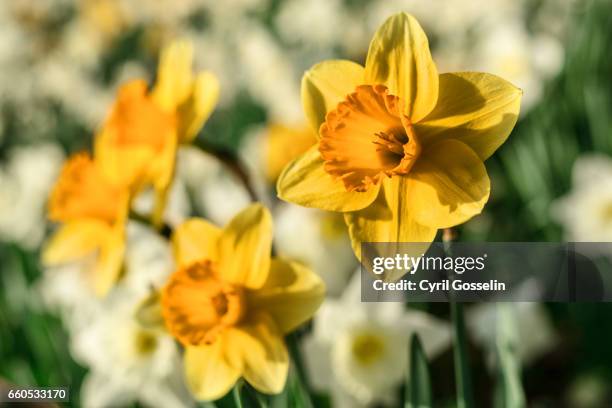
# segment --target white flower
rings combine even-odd
[[[343,218],[341,214],[300,207],[291,204],[281,203],[274,209],[276,246],[280,256],[291,258],[305,264],[318,274],[325,282],[328,295],[337,296],[342,293],[347,284],[350,276],[356,268],[357,261],[351,248]]]
[[[294,122],[304,120],[300,100],[300,76],[289,62],[284,50],[281,49],[270,33],[260,26],[253,24],[244,25],[239,31],[242,39],[238,44],[238,51],[241,63],[244,69],[245,83],[250,93],[267,108],[273,121],[283,121]]]
[[[284,39],[293,44],[306,44],[312,47],[323,47],[330,49],[337,44],[344,33],[343,31],[349,22],[345,21],[342,0],[291,0],[282,3],[276,19],[276,25]]]
[[[125,259],[125,275],[115,288],[103,299],[97,299],[87,279],[87,260],[47,271],[39,283],[38,288],[46,307],[59,313],[71,337],[71,351],[75,359],[90,368],[81,391],[83,406],[92,407],[110,407],[128,405],[136,401],[148,407],[192,407],[193,402],[183,382],[180,354],[173,338],[160,328],[144,327],[135,319],[138,308],[151,293],[162,286],[174,268],[174,264],[169,243],[150,228],[131,222],[128,226],[128,240]]]
[[[466,312],[467,325],[475,341],[485,347],[488,352],[489,361],[492,365],[495,358],[497,335],[500,329],[498,323],[500,308],[506,308],[502,312],[509,313],[514,325],[513,333],[517,339],[514,343],[518,357],[523,364],[527,365],[539,357],[555,348],[558,342],[558,337],[547,314],[545,309],[542,305],[532,302],[516,302],[512,303],[485,303],[474,306]]]
[[[37,286],[45,307],[61,316],[64,323],[69,329],[79,327],[101,311],[103,304],[95,295],[91,283],[88,279],[88,274],[92,269],[92,265],[95,261],[96,254],[92,252],[91,256],[71,263],[46,269]],[[117,286],[121,291],[130,293],[134,297],[143,298],[149,295],[153,289],[159,289],[165,282],[174,269],[174,263],[169,243],[151,228],[135,222],[129,222],[127,228],[127,243],[124,262],[125,268],[125,274]]]
[[[612,160],[608,156],[591,154],[583,156],[577,159],[573,167],[572,190],[565,196],[554,202],[551,207],[551,215],[564,227],[566,239],[570,241],[585,242],[612,242]]]
[[[89,324],[85,324],[72,332],[71,349],[76,360],[89,367],[90,371],[85,377],[81,392],[83,405],[89,407],[111,407],[129,404],[136,401],[151,407],[185,407],[194,405],[182,379],[181,361],[177,346],[172,337],[162,330],[142,327],[135,319],[135,313],[140,300],[128,291],[115,290],[104,300],[99,312],[89,320]]]
[[[0,168],[0,238],[16,242],[29,249],[34,249],[40,244],[44,235],[46,225],[45,218],[45,210],[48,194],[57,175],[63,158],[63,154],[60,148],[53,144],[40,144],[33,146],[17,147],[10,153],[8,162],[4,168]]]
[[[184,147],[179,149],[177,163],[177,178],[183,182],[186,189],[195,202],[196,209],[208,219],[219,225],[224,225],[239,211],[251,202],[248,194],[241,182],[226,166],[213,156],[193,147]]]
[[[405,310],[403,303],[386,302],[376,303],[361,303],[360,298],[361,276],[356,274],[340,299],[327,299],[315,317],[313,333],[305,340],[304,346],[309,377],[317,390],[330,392],[335,406],[344,407],[360,407],[378,403],[393,403],[396,388],[404,379],[408,369],[408,352],[410,338],[413,333],[418,333],[428,357],[432,358],[450,344],[450,331],[447,324],[425,313]]]
[[[514,83],[524,90],[523,107],[529,108],[540,98],[545,81],[558,73],[562,66],[564,55],[563,47],[557,38],[545,35],[530,35],[525,26],[524,21],[517,19],[510,21],[504,18],[504,24],[499,24],[498,20],[483,28],[483,34],[476,48],[473,62],[468,65],[469,69],[492,73],[500,76]]]

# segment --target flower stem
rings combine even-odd
[[[449,292],[450,297],[449,301],[453,331],[453,338],[454,346],[453,350],[457,396],[457,408],[469,408],[474,407],[474,403],[471,386],[471,382],[466,342],[466,334],[463,310],[463,305],[456,300],[456,295],[451,288]],[[445,229],[443,233],[443,241],[445,252],[447,256],[452,256],[451,244],[454,238],[454,233],[452,229]],[[451,275],[449,279],[454,279]]]
[[[298,387],[299,385],[302,402],[301,406],[305,408],[310,408],[314,407],[313,403],[310,397],[310,388],[304,364],[301,357],[297,336],[298,335],[294,332],[286,337],[287,344],[292,361],[294,364],[294,369],[293,371]]]
[[[243,185],[249,196],[251,201],[255,202],[259,201],[248,172],[244,165],[236,153],[229,149],[214,145],[200,138],[194,139],[194,146],[207,153],[213,156],[223,163],[233,174],[237,176],[240,181]]]

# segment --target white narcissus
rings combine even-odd
[[[612,158],[601,154],[583,155],[576,160],[573,168],[572,187],[568,194],[560,198],[551,205],[551,215],[564,227],[566,239],[570,241],[587,242],[612,242]]]
[[[164,330],[139,324],[137,314],[142,303],[154,289],[161,286],[173,269],[174,264],[168,242],[151,229],[135,223],[129,223],[125,260],[125,276],[102,300],[94,296],[93,291],[86,278],[87,264],[95,259],[86,259],[81,262],[47,270],[38,287],[45,306],[60,315],[69,334],[71,351],[74,358],[89,369],[81,391],[83,405],[90,407],[110,407],[138,402],[151,407],[187,407],[195,405],[183,381],[181,358],[174,340]]]
[[[418,334],[428,357],[434,357],[450,345],[450,329],[448,324],[425,313],[406,310],[402,302],[362,303],[360,297],[360,275],[356,273],[340,299],[327,298],[315,317],[313,333],[305,339],[304,348],[309,377],[315,389],[330,393],[335,406],[343,408],[365,407],[376,403],[393,404],[397,388],[405,378],[409,366],[407,345],[412,334]]]

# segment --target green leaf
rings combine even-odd
[[[455,374],[457,394],[457,408],[469,408],[475,406],[471,388],[471,380],[469,368],[468,355],[466,344],[466,333],[463,310],[463,305],[452,298],[450,303],[453,328],[453,334],[454,346],[453,350],[454,354]],[[451,296],[455,295],[451,291]]]
[[[410,361],[409,376],[407,380],[407,397],[405,401],[405,408],[415,408],[432,407],[432,401],[430,377],[428,363],[420,341],[416,333],[412,335],[410,345]]]
[[[513,311],[509,305],[503,304],[498,304],[497,309],[496,350],[497,360],[497,381],[495,395],[495,404],[497,408],[518,408],[527,406],[524,392],[521,381],[521,368],[517,350],[519,340],[517,336],[517,330],[515,326],[515,320]]]

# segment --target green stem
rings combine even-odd
[[[297,335],[294,331],[286,337],[286,340],[290,355],[295,368],[293,372],[295,376],[301,392],[303,405],[306,408],[314,407],[313,403],[310,397],[310,386],[303,361],[299,349]]]
[[[234,385],[232,392],[234,399],[234,403],[237,408],[243,408],[242,400],[241,395],[242,383],[241,385],[240,381]]]
[[[466,331],[462,303],[457,302],[456,295],[451,289],[449,293],[450,297],[449,301],[453,331],[453,338],[454,346],[453,350],[457,396],[457,404],[458,408],[469,408],[474,407],[474,402],[473,398],[466,340]],[[454,232],[450,229],[445,229],[443,235],[443,242],[446,255],[452,256],[451,244],[454,237]],[[453,280],[453,275],[448,278]]]
[[[196,138],[193,143],[194,146],[207,153],[215,157],[223,163],[230,171],[236,175],[243,185],[249,195],[251,201],[255,202],[259,201],[248,172],[244,165],[236,153],[229,149],[220,146],[214,145],[200,138]]]

